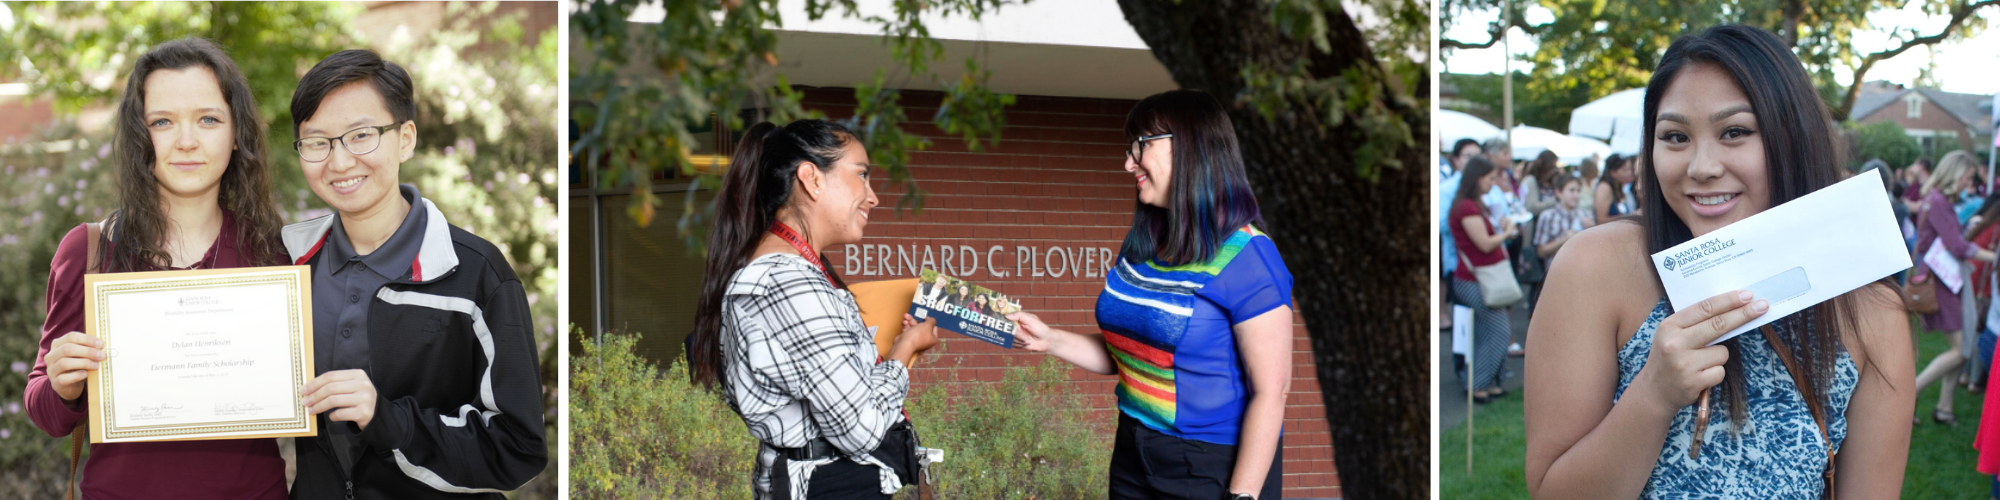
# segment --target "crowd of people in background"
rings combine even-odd
[[[1507,141],[1495,138],[1483,142],[1461,138],[1442,157],[1438,184],[1441,270],[1440,327],[1453,331],[1454,368],[1465,378],[1469,360],[1477,373],[1466,380],[1475,402],[1483,403],[1507,393],[1500,382],[1504,358],[1523,356],[1523,346],[1514,336],[1509,314],[1516,306],[1532,312],[1548,265],[1571,236],[1603,221],[1638,213],[1633,158],[1616,154],[1604,159],[1589,157],[1567,165],[1554,152],[1542,151],[1530,159],[1516,160]],[[1519,287],[1522,298],[1513,302],[1489,301],[1479,287],[1474,269],[1506,263]]]

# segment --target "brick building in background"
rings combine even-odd
[[[833,270],[849,283],[915,278],[926,265],[1008,295],[1054,327],[1096,334],[1095,303],[1133,215],[1136,192],[1134,176],[1123,170],[1124,118],[1140,98],[1177,87],[1109,1],[1080,4],[1011,6],[980,24],[934,25],[932,34],[944,40],[946,55],[938,67],[943,81],[957,81],[958,74],[946,72],[969,54],[979,54],[992,74],[991,89],[1017,95],[999,145],[974,153],[930,123],[942,94],[925,79],[889,80],[901,88],[907,133],[928,137],[933,146],[911,155],[910,171],[925,192],[921,214],[896,208],[906,189],[877,176],[875,188],[881,203],[871,214],[864,242],[827,251]],[[627,215],[631,188],[594,189],[586,172],[572,174],[570,290],[571,318],[585,334],[572,337],[572,353],[597,332],[642,332],[641,354],[653,360],[679,359],[701,281],[701,268],[675,226],[690,192],[697,207],[714,197],[685,179],[665,174],[655,177],[655,193],[664,201],[651,226],[640,227]],[[875,28],[846,20],[793,24],[791,15],[780,34],[779,71],[804,90],[805,106],[837,119],[853,115],[854,87],[872,78],[877,68],[893,68]],[[1331,441],[1304,324],[1294,324],[1292,383],[1285,416],[1285,499],[1339,498]],[[950,385],[998,382],[1009,368],[1036,365],[1048,358],[1042,354],[1005,350],[965,336],[940,331],[941,343],[913,369],[914,392]],[[1071,390],[1086,397],[1107,436],[1116,425],[1115,378],[1071,368]],[[717,141],[716,131],[697,131],[713,145],[693,152],[699,157],[725,162],[741,130]],[[1289,268],[1310,265],[1308,255],[1286,254]]]

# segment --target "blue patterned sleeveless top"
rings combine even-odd
[[[1675,414],[1665,442],[1641,497],[1648,499],[1687,498],[1786,498],[1817,499],[1826,486],[1821,475],[1828,457],[1815,422],[1786,368],[1763,336],[1753,331],[1738,338],[1745,378],[1746,421],[1733,436],[1727,411],[1712,411],[1699,460],[1689,458],[1696,409],[1691,404]],[[1828,391],[1828,435],[1837,450],[1847,431],[1845,414],[1860,376],[1851,356],[1844,350],[1837,355],[1833,380]],[[1618,354],[1620,374],[1614,405],[1644,365],[1660,322],[1669,315],[1668,302],[1663,298]]]

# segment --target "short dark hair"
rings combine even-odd
[[[1467,147],[1478,147],[1481,145],[1477,140],[1469,138],[1462,138],[1455,143],[1451,150],[1451,156],[1455,157],[1462,153],[1463,149]]]
[[[412,79],[407,71],[395,63],[383,59],[371,50],[353,49],[339,52],[325,58],[310,69],[301,79],[290,104],[295,137],[299,132],[300,125],[315,114],[325,96],[334,90],[351,83],[364,80],[368,81],[381,97],[396,126],[414,119],[416,109]]]

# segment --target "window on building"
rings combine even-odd
[[[576,146],[576,120],[562,120],[562,187],[567,188],[575,188],[584,184],[584,170],[574,155],[570,157],[570,146]]]
[[[631,196],[604,196],[606,236],[602,279],[606,280],[604,306],[606,331],[643,334],[639,347],[641,356],[659,362],[679,359],[683,351],[683,343],[694,324],[694,312],[703,279],[703,258],[693,253],[677,228],[688,194],[683,192],[659,193],[663,205],[650,225],[641,228],[625,209],[631,201]],[[713,191],[694,192],[694,205],[698,211],[713,200]]]
[[[626,182],[600,190],[601,171],[571,183],[569,286],[572,322],[578,333],[571,336],[571,352],[581,353],[583,343],[595,341],[599,334],[641,334],[637,355],[663,366],[683,358],[685,340],[693,327],[694,311],[703,279],[703,257],[692,252],[687,238],[682,235],[678,223],[689,208],[702,211],[713,201],[714,191],[696,188],[690,195],[691,176],[670,168],[652,173],[653,192],[660,202],[649,224],[641,227],[631,214],[633,184]],[[691,129],[697,146],[690,148],[699,171],[724,168],[741,132],[717,134],[708,124]]]
[[[595,271],[589,266],[594,259],[590,253],[595,246],[590,243],[590,198],[586,196],[572,196],[564,206],[564,219],[562,223],[562,239],[567,247],[561,265],[566,271],[562,276],[562,312],[568,321],[564,329],[564,336],[568,336],[568,324],[574,324],[586,332],[593,328],[596,315],[591,313],[598,308],[598,292],[589,276]],[[580,338],[565,338],[564,343],[570,345],[570,352],[583,352]]]
[[[1923,99],[1920,94],[1913,91],[1907,95],[1904,99],[1906,106],[1906,118],[1911,119],[1922,119]]]

